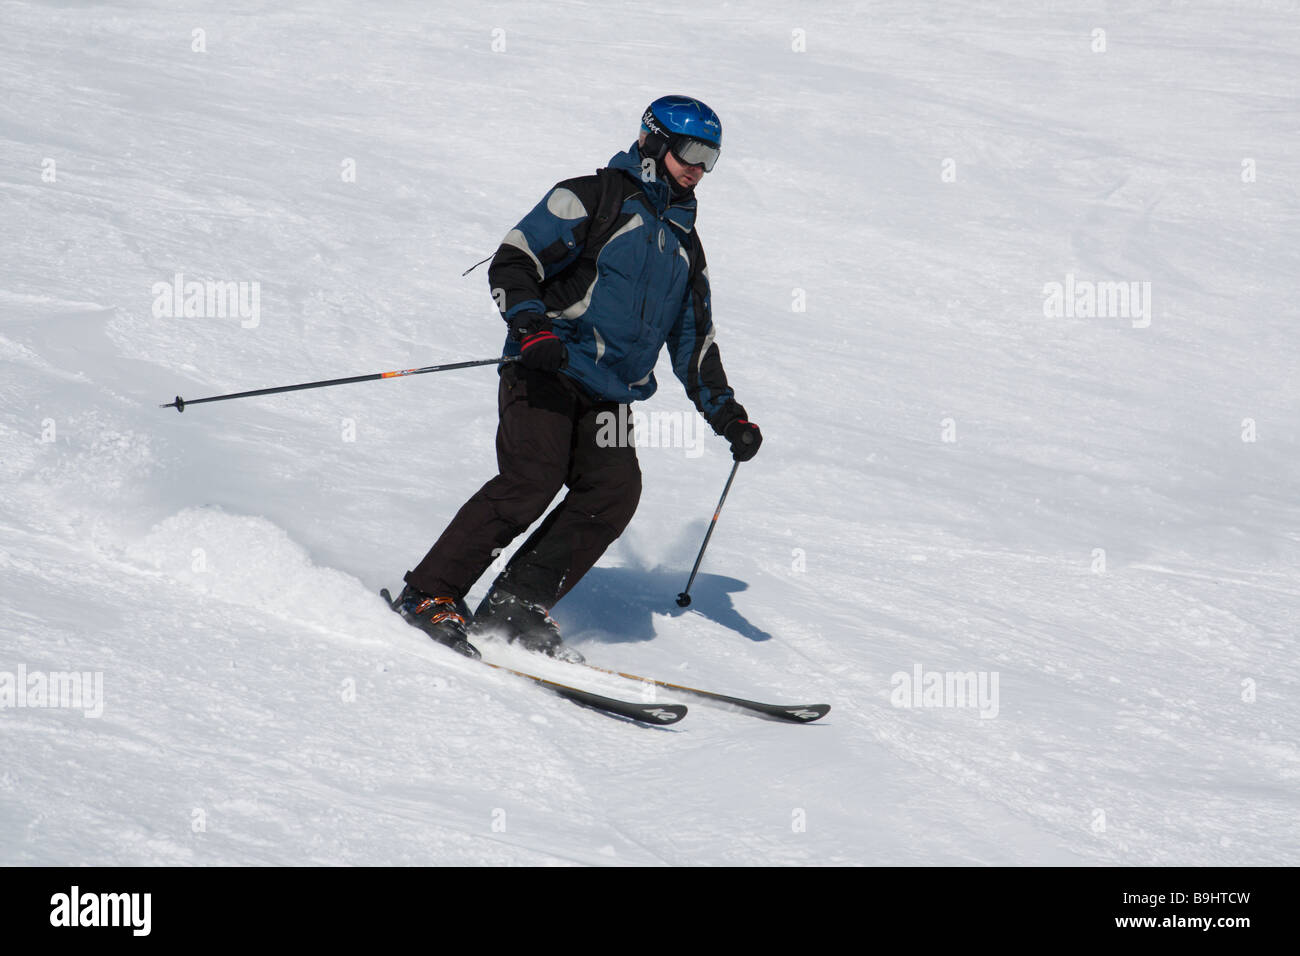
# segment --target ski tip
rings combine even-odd
[[[782,716],[791,721],[801,723],[810,723],[824,717],[831,708],[829,704],[817,704],[813,705],[802,705],[782,708]]]
[[[687,715],[687,707],[683,705],[666,705],[648,705],[641,709],[639,715],[635,718],[647,723],[662,726],[666,726],[677,723]]]

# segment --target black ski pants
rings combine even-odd
[[[498,473],[463,506],[422,561],[404,577],[408,584],[430,595],[462,599],[499,553],[541,516],[563,486],[569,491],[517,552],[496,582],[509,592],[548,609],[574,587],[630,522],[640,498],[641,476],[630,426],[620,442],[607,440],[618,435],[619,403],[595,401],[566,375],[530,370],[512,362],[501,370],[499,390],[499,424],[496,439]],[[602,414],[612,415],[614,424],[601,427],[608,421]]]

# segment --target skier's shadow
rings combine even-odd
[[[680,570],[652,570],[625,568],[593,568],[552,612],[563,633],[573,636],[595,637],[608,643],[646,641],[655,638],[653,615],[657,613],[676,617],[695,612],[754,641],[770,640],[772,635],[749,622],[734,606],[730,594],[747,589],[748,585],[738,579],[712,574],[698,574],[692,586],[691,603],[688,608],[678,607],[676,598],[684,583]]]

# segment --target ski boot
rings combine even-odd
[[[473,619],[472,634],[494,633],[504,637],[510,643],[516,643],[530,651],[540,653],[568,663],[582,663],[586,660],[578,651],[564,644],[557,625],[542,605],[526,601],[498,587],[493,587],[481,603]]]
[[[468,610],[464,603],[448,597],[432,597],[411,587],[408,583],[393,604],[393,608],[410,624],[424,631],[431,639],[475,660],[482,658],[479,652],[468,640],[467,626]]]

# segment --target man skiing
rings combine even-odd
[[[549,610],[577,583],[629,523],[640,497],[641,475],[631,434],[612,442],[602,423],[631,420],[619,415],[620,405],[649,398],[658,388],[653,371],[661,347],[668,345],[674,372],[713,431],[729,440],[735,460],[749,460],[758,450],[762,435],[729,389],[714,336],[706,262],[697,232],[695,187],[720,157],[721,125],[716,114],[698,99],[665,95],[645,109],[637,143],[613,157],[607,170],[558,183],[506,236],[491,262],[488,284],[509,329],[503,355],[517,359],[500,367],[497,474],[462,507],[422,561],[405,575],[406,585],[393,607],[436,640],[474,658],[480,655],[468,638],[489,632],[560,659],[582,661],[580,653],[565,645]],[[502,570],[471,620],[464,596],[500,552],[540,517],[563,485],[569,490]]]

